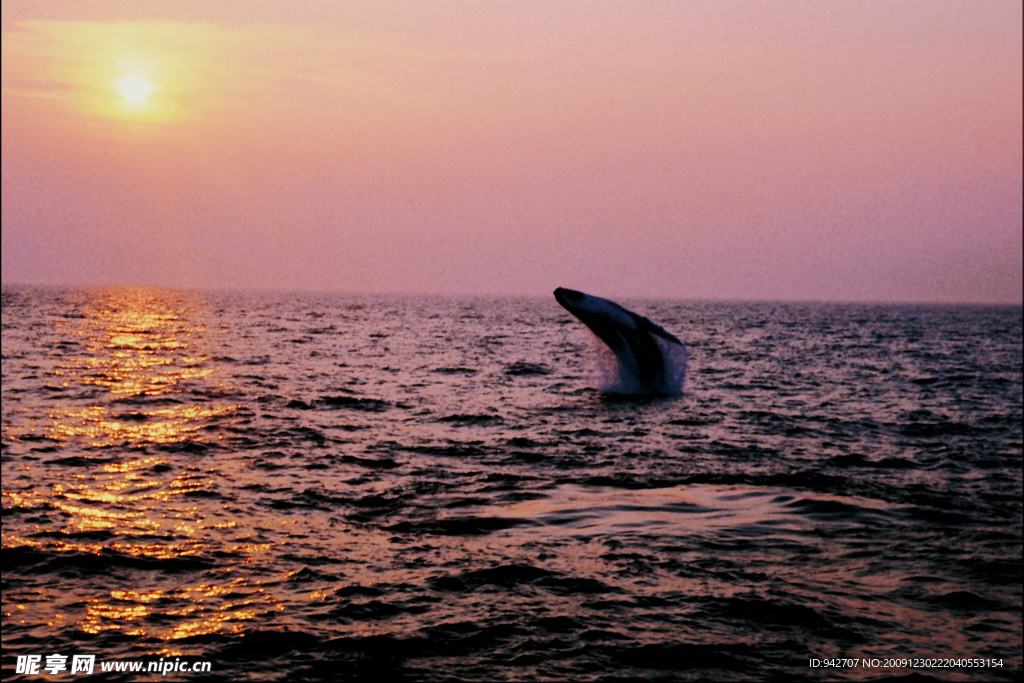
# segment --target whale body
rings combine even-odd
[[[554,295],[558,303],[587,326],[614,354],[617,360],[619,373],[617,388],[621,393],[672,394],[681,393],[686,364],[686,347],[679,339],[645,317],[628,310],[612,301],[565,288],[556,288]]]

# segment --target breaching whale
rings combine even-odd
[[[619,380],[617,389],[625,393],[672,394],[681,393],[686,364],[686,347],[679,339],[645,317],[630,311],[609,300],[564,288],[556,288],[554,295],[559,304],[582,322],[615,354],[619,368]]]

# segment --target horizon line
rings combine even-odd
[[[77,290],[130,289],[144,290],[149,289],[183,292],[210,293],[237,293],[295,295],[328,295],[382,297],[494,298],[544,299],[552,295],[538,292],[503,292],[493,291],[481,292],[449,291],[360,290],[324,287],[278,287],[169,285],[165,284],[105,283],[8,282],[3,280],[0,285],[4,289],[15,288],[62,289]],[[841,305],[944,306],[952,307],[965,306],[1018,308],[1024,307],[1024,300],[1010,301],[935,300],[927,299],[886,300],[846,298],[786,298],[719,296],[702,297],[654,294],[641,295],[598,292],[598,296],[628,301],[670,301],[700,303]]]

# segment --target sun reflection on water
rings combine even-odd
[[[234,412],[235,407],[214,407],[182,406],[116,415],[103,406],[91,406],[83,409],[54,410],[49,415],[54,422],[47,431],[47,436],[56,441],[63,441],[79,437],[87,439],[90,446],[99,447],[121,444],[172,443],[183,441],[195,435],[203,425],[203,421]],[[151,419],[156,421],[138,425],[136,422]]]
[[[160,589],[156,589],[151,591],[119,590],[111,591],[111,597],[116,600],[121,600],[129,602],[137,602],[148,603],[158,599],[164,595],[165,591]]]
[[[45,435],[53,441],[85,440],[91,447],[126,445],[165,444],[200,438],[198,433],[206,422],[232,412],[238,407],[183,400],[182,393],[200,386],[207,394],[221,389],[208,380],[215,370],[205,349],[201,307],[186,297],[171,297],[142,289],[119,289],[106,292],[83,306],[80,325],[66,331],[79,342],[68,352],[53,371],[70,400],[54,401]],[[105,390],[99,394],[89,391],[90,387]],[[62,319],[55,324],[68,325]]]
[[[57,511],[60,522],[42,540],[4,533],[3,547],[40,550],[73,573],[95,566],[136,576],[142,585],[124,585],[85,599],[40,591],[49,622],[67,619],[91,636],[107,631],[172,640],[217,632],[238,632],[243,623],[271,610],[276,602],[260,588],[228,578],[224,585],[178,586],[146,583],[149,570],[166,561],[204,563],[212,534],[237,527],[237,522],[204,503],[218,487],[219,468],[194,457],[195,450],[155,452],[177,443],[209,448],[240,406],[230,404],[224,384],[214,381],[217,372],[206,339],[203,305],[189,296],[144,289],[111,289],[82,303],[73,314],[51,317],[62,341],[51,349],[44,372],[49,375],[37,419],[5,426],[5,435],[16,441],[49,443],[39,451],[47,455],[20,463],[16,470],[27,487],[4,487],[5,509],[29,515],[48,508]],[[226,551],[239,554],[241,562],[274,546],[242,537]],[[45,487],[30,485],[55,459],[60,468]]]
[[[129,635],[148,635],[167,640],[174,640],[220,632],[238,633],[246,628],[243,622],[252,620],[268,611],[279,611],[283,607],[260,586],[254,586],[241,579],[233,579],[227,585],[199,584],[168,589],[137,590],[111,590],[108,598],[90,600],[78,625],[85,632],[93,635],[105,630],[120,630]],[[160,620],[185,618],[172,626],[154,626],[145,619],[159,614]],[[185,602],[182,607],[161,610],[157,604],[172,601],[178,604]]]
[[[88,604],[85,618],[78,624],[84,632],[94,635],[105,630],[116,630],[122,628],[121,621],[132,621],[146,617],[150,612],[150,608],[144,605],[130,605],[126,606],[114,605],[98,602]]]

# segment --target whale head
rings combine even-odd
[[[574,290],[563,288],[557,288],[553,293],[560,305],[590,327],[591,322],[602,326],[612,324],[628,329],[636,328],[636,320],[638,316],[612,301]]]

